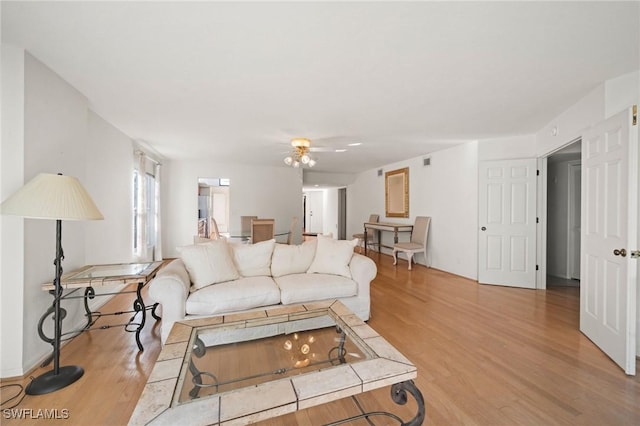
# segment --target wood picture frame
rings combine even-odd
[[[409,167],[385,172],[385,217],[394,217],[409,218]]]

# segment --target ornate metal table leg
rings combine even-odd
[[[210,373],[202,372],[198,369],[194,362],[194,356],[200,358],[204,356],[206,352],[206,348],[202,340],[198,336],[194,343],[194,347],[192,351],[192,355],[189,361],[189,365],[188,367],[193,377],[192,380],[194,387],[190,390],[189,395],[193,400],[199,396],[200,389],[204,387],[215,386],[217,392],[217,386],[218,380],[216,376]],[[209,377],[214,381],[213,385],[204,385],[202,379],[203,374]]]
[[[161,317],[157,315],[156,310],[157,306],[158,308],[159,303],[155,303],[152,308],[151,311],[152,317],[156,320],[161,320]]]
[[[426,410],[423,397],[421,393],[412,380],[403,382],[392,385],[391,390],[391,398],[396,404],[403,405],[407,403],[407,391],[413,396],[417,403],[418,407],[418,411],[413,419],[402,423],[403,426],[413,426],[422,425],[426,415]]]
[[[87,324],[85,325],[85,329],[88,329],[93,323],[92,311],[90,309],[88,305],[88,301],[89,299],[93,299],[95,296],[95,290],[90,286],[85,289],[84,297],[83,302],[84,300],[85,315],[87,318]]]
[[[366,257],[367,253],[367,229],[365,225],[364,230],[364,244],[363,242],[364,248],[364,254]]]
[[[141,315],[141,319],[135,333],[135,337],[137,345],[140,351],[144,351],[143,347],[140,340],[140,333],[143,328],[145,324],[146,318],[146,311],[143,299],[141,293],[144,283],[139,281],[136,292],[136,298],[133,305],[135,311]]]
[[[345,332],[343,331],[338,327],[336,327],[336,331],[341,334],[338,349],[338,357],[340,361],[341,364],[345,364],[346,362],[345,356],[346,354],[344,347],[346,336]]]

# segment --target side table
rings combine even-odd
[[[146,307],[142,295],[142,290],[155,275],[162,265],[162,261],[157,262],[122,264],[88,265],[74,271],[64,274],[61,278],[61,286],[63,293],[60,297],[62,300],[82,298],[84,302],[85,314],[87,318],[87,323],[82,329],[74,330],[63,334],[76,334],[93,329],[105,329],[119,326],[123,326],[127,332],[134,332],[137,345],[140,351],[144,350],[140,340],[140,332],[146,323],[146,311],[151,309],[151,314],[157,321],[161,318],[154,313],[158,303]],[[136,297],[133,303],[132,310],[108,313],[92,312],[89,306],[89,300],[97,297],[127,293],[135,293]],[[133,313],[128,322],[121,324],[93,327],[100,317],[111,315],[123,315],[121,314]],[[110,285],[120,285],[138,284],[135,290],[95,294],[95,288]],[[54,340],[46,336],[43,330],[43,325],[46,318],[54,315],[53,305],[43,315],[39,321],[38,332],[41,339],[51,344]],[[53,283],[42,284],[42,290],[48,291],[55,297],[55,287]],[[76,294],[83,288],[85,293],[81,295]],[[139,315],[139,319],[135,318]]]

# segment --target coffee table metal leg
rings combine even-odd
[[[136,299],[134,300],[133,307],[135,311],[141,315],[141,319],[135,332],[135,337],[137,345],[140,351],[144,351],[143,345],[141,344],[140,337],[140,333],[144,326],[146,321],[146,310],[143,299],[141,293],[142,288],[145,284],[143,282],[139,282],[137,287],[136,294]]]
[[[394,402],[399,405],[404,405],[408,402],[407,392],[411,394],[416,401],[418,408],[416,415],[410,420],[405,422],[395,414],[389,412],[377,411],[365,413],[358,401],[355,397],[352,397],[363,414],[351,417],[324,425],[327,426],[335,426],[352,422],[359,419],[367,419],[377,416],[383,416],[391,418],[398,422],[402,426],[418,426],[423,424],[426,416],[426,410],[423,397],[420,391],[412,380],[410,380],[392,385],[391,390],[391,397]]]
[[[152,308],[151,311],[152,317],[156,320],[161,320],[161,317],[157,315],[156,310],[159,304],[160,303],[155,303]]]
[[[407,391],[413,396],[417,403],[418,407],[418,411],[413,419],[407,422],[402,423],[403,426],[413,426],[422,425],[426,415],[426,410],[423,397],[420,391],[412,380],[403,382],[392,385],[391,390],[391,398],[396,404],[403,405],[407,403]]]

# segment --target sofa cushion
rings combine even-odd
[[[212,240],[207,243],[178,247],[177,250],[189,274],[192,284],[191,290],[194,291],[209,285],[237,279],[239,275],[230,254],[226,240]]]
[[[253,244],[230,244],[232,250],[234,262],[240,275],[244,277],[257,276],[271,276],[271,262],[275,244],[275,239],[260,242]]]
[[[316,240],[314,239],[299,245],[275,244],[271,265],[271,272],[273,277],[306,272],[309,268],[314,258],[316,250]]]
[[[351,278],[349,264],[353,255],[353,251],[358,241],[357,239],[349,240],[336,240],[318,235],[315,257],[306,273],[316,273],[338,275]]]
[[[282,276],[274,279],[280,289],[280,299],[283,304],[301,303],[306,302],[356,296],[357,294],[357,283],[351,279],[337,275],[300,273]]]
[[[277,286],[271,277],[258,276],[256,277],[247,277],[206,287],[191,293],[186,302],[186,314],[193,315],[209,315],[249,309],[257,307],[278,304],[280,301],[280,292]]]

